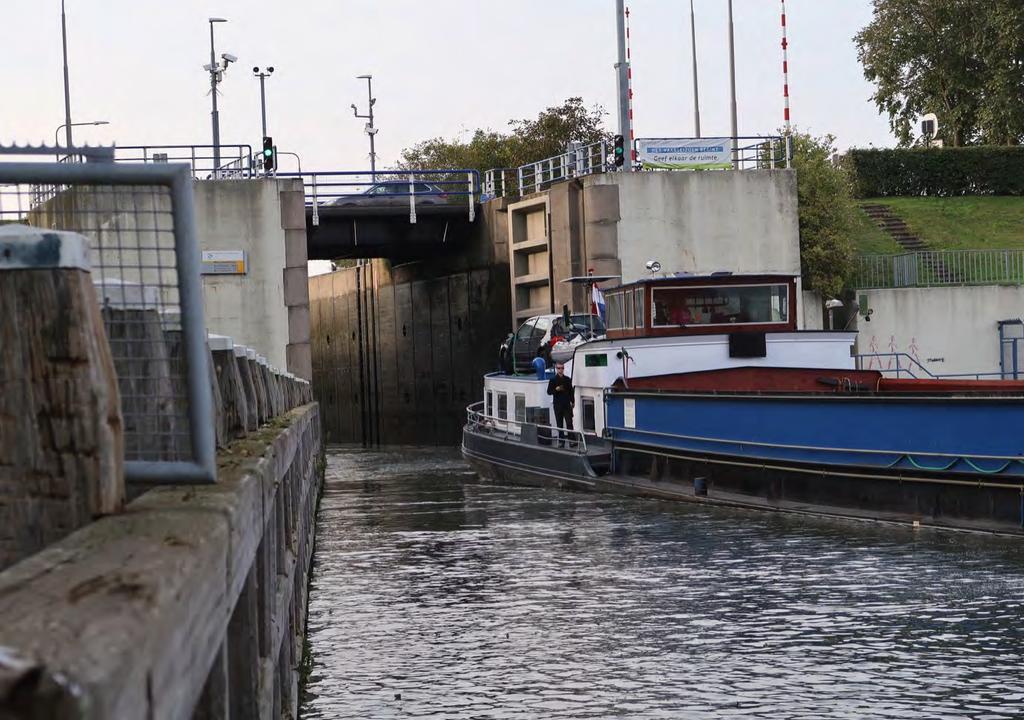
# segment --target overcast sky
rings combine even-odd
[[[393,164],[402,148],[429,137],[458,135],[479,127],[502,129],[511,117],[529,117],[576,94],[609,110],[608,126],[614,127],[615,0],[209,0],[67,0],[73,121],[109,120],[109,127],[76,128],[76,141],[125,145],[210,143],[208,76],[201,67],[209,60],[208,16],[224,16],[230,22],[217,26],[217,53],[230,52],[240,59],[226,74],[220,99],[222,142],[260,144],[259,83],[252,75],[253,65],[273,65],[276,71],[267,84],[269,127],[280,150],[300,152],[305,170],[367,168],[367,140],[349,107],[354,101],[365,113],[366,87],[355,75],[373,73],[380,163]],[[872,88],[863,78],[851,37],[870,20],[870,0],[788,0],[793,123],[802,129],[837,135],[839,147],[894,144],[886,122],[869,100]],[[2,0],[0,35],[4,69],[0,76],[0,142],[53,142],[54,130],[64,121],[59,0]],[[636,136],[687,137],[693,133],[688,4],[683,0],[630,0]],[[735,0],[739,134],[770,134],[782,123],[782,86],[778,0]],[[695,0],[703,135],[729,134],[726,0]],[[293,161],[281,158],[283,171]]]

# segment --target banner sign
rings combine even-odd
[[[698,139],[680,138],[645,138],[637,140],[638,159],[644,168],[659,169],[728,169],[732,167],[731,157],[732,143],[731,138],[702,138]]]

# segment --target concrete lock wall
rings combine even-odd
[[[498,265],[455,272],[434,274],[417,264],[404,268],[391,268],[387,261],[378,260],[310,279],[313,338],[313,388],[323,408],[324,433],[328,443],[392,444],[411,443],[448,445],[457,444],[467,405],[482,398],[483,374],[495,369],[498,346],[508,332],[509,286],[507,267]]]
[[[247,266],[245,275],[203,275],[204,307],[210,332],[232,336],[241,344],[259,348],[271,363],[309,380],[311,372],[304,202],[301,181],[295,180],[226,181],[200,181],[195,184],[195,207],[200,244],[203,251],[241,250],[246,253]]]
[[[872,311],[869,323],[860,318],[858,326],[858,352],[863,353],[905,353],[915,358],[935,374],[996,373],[1000,371],[999,321],[1020,318],[1024,313],[1024,288],[1017,286],[968,286],[962,287],[909,288],[860,290],[857,294],[867,298],[868,306]],[[875,360],[872,368],[889,367],[889,359]]]
[[[664,272],[684,271],[701,273],[725,270],[740,273],[779,273],[800,275],[800,263],[796,174],[788,169],[741,172],[651,172],[603,174],[584,179],[585,186],[615,185],[618,189],[617,256],[620,261],[623,282],[632,282],[647,274],[643,264],[650,259],[659,260]]]

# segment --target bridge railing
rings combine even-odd
[[[469,169],[424,169],[420,170],[384,170],[373,173],[362,171],[343,171],[288,173],[276,173],[279,178],[301,178],[304,184],[306,206],[311,209],[313,225],[319,225],[321,211],[328,207],[364,208],[369,209],[408,208],[410,223],[416,223],[418,211],[427,206],[466,206],[470,222],[475,219],[476,203],[480,182],[478,171]]]
[[[586,145],[578,145],[570,148],[564,153],[522,165],[516,168],[496,168],[485,171],[481,193],[481,201],[499,197],[519,197],[545,189],[554,183],[570,179],[608,171],[614,168],[608,143],[601,141]]]
[[[254,164],[252,146],[247,144],[221,144],[218,153],[214,153],[214,145],[147,145],[114,147],[115,161],[123,163],[186,163],[190,165],[194,179],[251,179],[261,175],[259,168]]]

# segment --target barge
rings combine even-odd
[[[578,345],[565,367],[573,382],[573,430],[555,429],[548,387],[550,367],[528,373],[496,372],[484,377],[484,400],[468,407],[462,453],[484,478],[503,483],[647,496],[674,500],[1024,535],[1024,440],[1019,432],[1024,414],[1024,381],[947,378],[895,378],[856,367],[854,332],[798,329],[798,280],[784,275],[717,275],[650,278],[606,291],[607,335]]]

